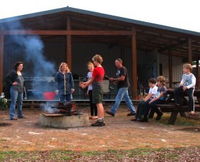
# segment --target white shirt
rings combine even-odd
[[[188,88],[186,89],[195,88],[196,82],[196,76],[195,78],[194,74],[190,73],[191,74],[184,74],[182,75],[182,79],[180,85],[186,86]]]
[[[158,89],[158,87],[156,86],[153,87],[149,89],[149,94],[152,94],[152,97],[150,98],[156,98],[157,96],[158,91],[157,93]]]
[[[88,80],[92,78],[92,72],[88,72],[87,75]],[[91,83],[88,87],[88,91],[92,90],[93,88]]]

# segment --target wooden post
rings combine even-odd
[[[68,65],[71,70],[72,68],[72,46],[71,35],[69,34],[67,34],[66,41],[67,41],[66,44],[66,56]],[[67,20],[67,29],[68,31],[71,30],[71,25],[70,18],[68,15]]]
[[[168,70],[169,76],[169,88],[172,88],[172,82],[173,78],[172,71],[172,54],[171,56],[170,52],[168,52],[168,68],[169,72]]]
[[[0,32],[0,93],[3,92],[3,76],[4,78],[3,73],[3,64],[4,56],[3,58],[4,52],[4,37],[3,34],[2,36]]]
[[[136,32],[133,28],[133,32],[131,41],[131,45],[132,59],[132,79],[133,83],[132,92],[133,98],[136,99],[136,98],[138,94],[137,95],[138,89],[138,82],[137,67],[137,54],[136,39]]]
[[[196,86],[198,90],[199,88],[199,57],[197,55],[196,66]]]
[[[192,41],[190,37],[188,40],[188,62],[191,63],[192,63]]]

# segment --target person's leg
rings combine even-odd
[[[115,98],[115,102],[110,111],[111,111],[111,113],[115,114],[117,110],[118,109],[121,102],[123,98],[126,91],[124,88],[120,88],[118,91],[117,96]]]
[[[160,120],[163,114],[160,110],[156,105],[159,104],[165,103],[163,102],[165,101],[157,100],[155,101],[150,104],[149,103],[150,110],[156,113],[157,115],[156,120]]]
[[[175,103],[178,104],[182,104],[183,103],[183,99],[184,95],[183,87],[179,87],[174,90],[174,95]]]
[[[23,100],[23,92],[18,92],[17,105],[18,114],[18,118],[23,118],[24,117],[22,112]]]
[[[137,120],[141,120],[141,114],[142,108],[145,103],[146,102],[142,101],[138,104],[135,118]]]
[[[185,91],[189,98],[189,102],[188,103],[189,107],[189,111],[193,111],[194,113],[195,109],[194,98],[194,90],[195,89],[192,88],[188,89]]]
[[[97,105],[96,103],[98,114],[98,118],[100,119],[104,119],[104,108],[102,103],[98,103]]]
[[[150,110],[149,104],[150,100],[149,100],[145,102],[144,103],[141,110],[141,115],[142,121],[147,122],[148,122],[149,108]]]
[[[94,112],[93,105],[94,105],[92,101],[92,91],[91,90],[88,92],[90,104],[90,110],[91,116],[94,116]]]
[[[65,101],[66,103],[70,103],[72,99],[71,94],[66,94],[65,97]]]
[[[135,114],[136,111],[134,106],[133,105],[133,104],[129,96],[128,90],[127,88],[124,95],[124,99],[128,107],[132,114]]]
[[[10,118],[11,120],[15,118],[15,111],[17,98],[18,96],[18,92],[15,90],[14,89],[12,86],[10,89],[10,97],[11,101],[9,110]]]
[[[97,119],[96,123],[95,123],[90,126],[95,126],[100,127],[105,126],[104,119],[104,108],[102,103],[103,101],[103,92],[101,86],[102,85],[98,86],[97,86],[93,89],[92,93],[93,97],[92,95],[93,103],[95,103],[96,104],[98,113],[98,121]]]
[[[65,102],[65,95],[61,94],[59,94],[59,98],[61,103],[64,104]]]

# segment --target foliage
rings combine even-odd
[[[0,98],[0,109],[4,109],[3,110],[7,108],[8,106],[8,100],[5,98]]]

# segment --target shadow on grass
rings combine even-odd
[[[180,114],[177,118],[175,125],[180,126],[199,126],[200,124],[200,119],[198,120],[189,118],[181,117],[180,118]],[[153,119],[152,118],[151,122],[162,124],[171,126],[168,124],[169,117],[170,119],[170,114],[166,113],[165,113],[162,118],[161,120],[157,121]]]

